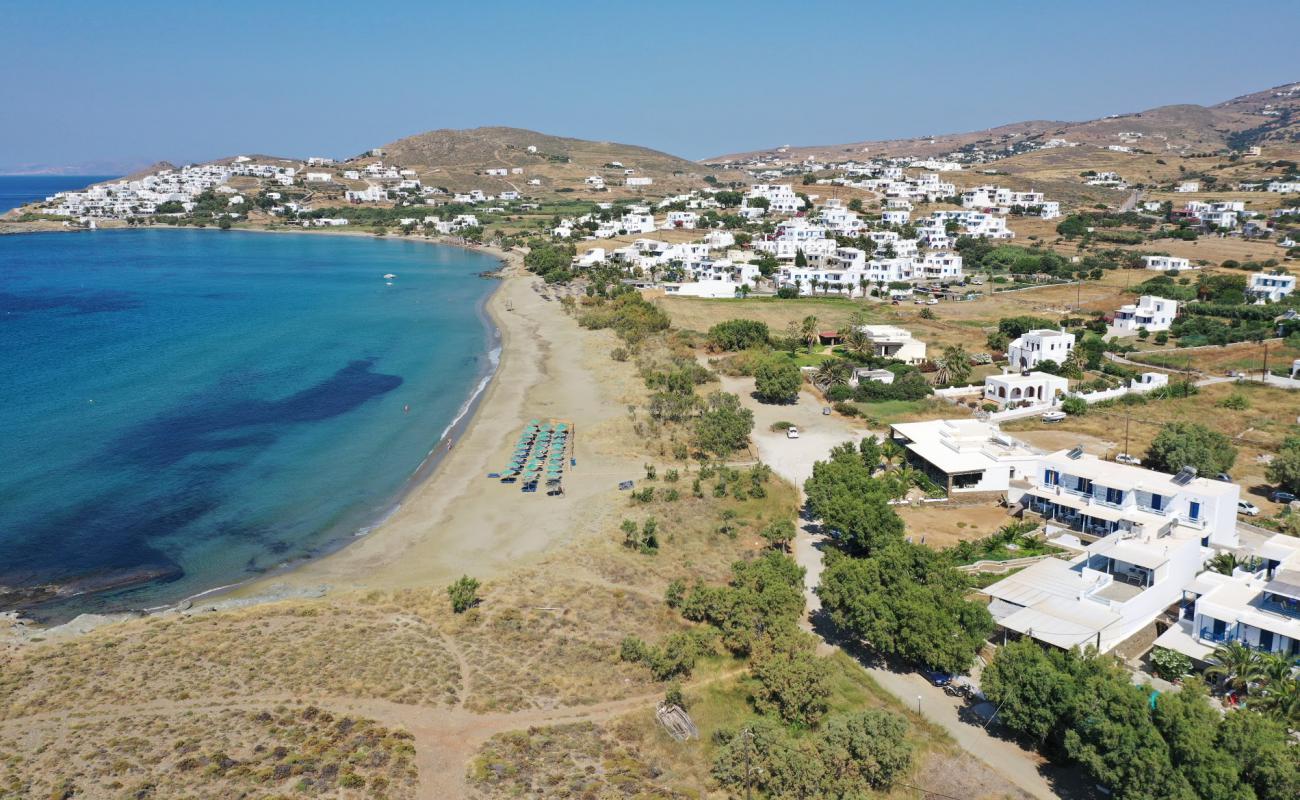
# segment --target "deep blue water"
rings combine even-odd
[[[0,214],[30,202],[42,200],[60,191],[78,190],[91,184],[109,180],[111,176],[76,176],[56,175],[18,176],[0,175]]]
[[[494,335],[481,310],[494,285],[477,274],[497,267],[490,256],[419,242],[316,235],[289,235],[189,230],[145,230],[0,236],[0,572],[0,587],[109,582],[140,572],[155,577],[128,590],[100,592],[36,609],[49,618],[87,610],[148,607],[236,581],[347,540],[386,511],[491,369]]]

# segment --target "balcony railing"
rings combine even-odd
[[[1216,633],[1209,627],[1202,627],[1200,633],[1200,637],[1202,640],[1219,643],[1234,641],[1236,640],[1227,630]]]

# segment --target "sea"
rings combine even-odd
[[[0,605],[49,622],[82,613],[159,607],[317,556],[366,534],[399,505],[403,494],[427,470],[487,383],[499,357],[497,334],[483,310],[495,282],[481,274],[498,268],[494,257],[461,249],[402,239],[186,229],[143,229],[0,236]]]

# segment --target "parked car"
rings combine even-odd
[[[951,674],[935,670],[921,670],[921,674],[933,685],[939,687],[947,686],[952,681],[953,677]]]
[[[1126,453],[1122,453],[1115,456],[1115,462],[1122,464],[1134,466],[1141,466],[1141,459]]]
[[[937,298],[931,297],[926,302],[927,305],[936,305],[940,302]]]
[[[1270,496],[1270,501],[1277,503],[1289,503],[1294,501],[1298,498],[1293,493],[1281,490],[1274,490]]]
[[[1051,423],[1054,422],[1058,422],[1066,419],[1067,415],[1064,411],[1056,410],[1051,410],[1043,413],[1041,416],[1042,421]]]
[[[1214,479],[1219,481],[1226,482],[1232,482],[1232,478],[1225,472],[1221,472],[1214,476]]]
[[[832,411],[831,407],[823,407],[822,410],[822,414],[825,415],[831,415]]]
[[[1257,516],[1260,514],[1260,510],[1257,506],[1250,502],[1245,500],[1239,500],[1237,504],[1237,513],[1249,516]]]
[[[795,439],[799,438],[799,432],[797,427],[792,425],[787,429],[786,433],[788,439]]]

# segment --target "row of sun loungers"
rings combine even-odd
[[[561,485],[572,431],[567,423],[543,423],[534,419],[525,427],[516,444],[508,466],[497,473],[489,474],[505,483],[521,482],[523,492],[535,492],[542,482],[558,491]]]

